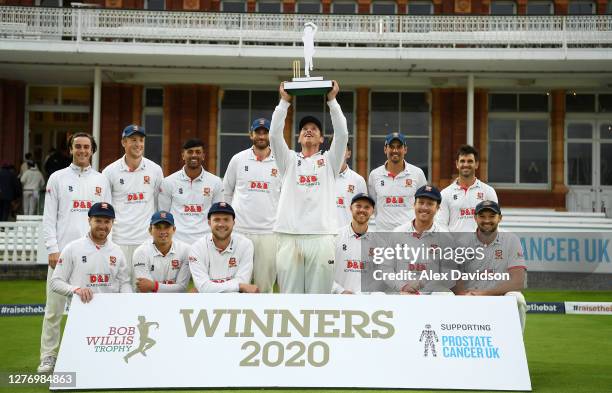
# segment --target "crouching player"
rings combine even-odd
[[[178,240],[173,239],[176,229],[173,215],[165,211],[157,211],[151,218],[149,229],[152,239],[146,241],[135,250],[133,260],[135,282],[134,286],[137,291],[142,293],[157,292],[186,292],[191,275],[188,264],[188,257],[190,246]]]
[[[502,219],[501,210],[498,204],[493,201],[483,201],[475,207],[475,217],[477,229],[470,239],[471,247],[481,247],[484,258],[474,258],[464,263],[462,269],[462,273],[472,273],[472,277],[468,280],[459,281],[455,290],[457,295],[488,296],[514,296],[517,301],[521,326],[524,332],[527,306],[525,299],[520,291],[525,288],[526,265],[521,244],[519,238],[513,233],[498,231],[498,226]],[[509,280],[493,280],[488,277],[504,272],[509,275]],[[486,279],[482,279],[473,273],[488,273]]]
[[[66,296],[78,295],[83,303],[91,302],[94,293],[105,293],[132,292],[129,277],[129,270],[123,253],[119,246],[107,238],[112,228],[115,215],[112,205],[105,202],[93,204],[88,213],[90,230],[86,236],[71,242],[62,250],[55,270],[51,280],[51,287],[54,292]]]
[[[253,270],[253,256],[254,250],[253,243],[243,235],[236,233],[232,233],[235,221],[235,213],[232,207],[226,202],[217,202],[212,205],[208,212],[208,221],[211,231],[191,246],[188,260],[195,287],[200,292],[218,293],[223,292],[235,292],[256,293],[260,291],[257,286],[250,284]]]

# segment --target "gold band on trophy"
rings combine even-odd
[[[294,60],[293,63],[293,78],[300,78],[301,76],[301,64],[300,60]]]

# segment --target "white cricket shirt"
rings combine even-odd
[[[352,220],[352,215],[350,210],[351,200],[356,194],[363,193],[367,193],[367,186],[364,178],[347,166],[347,167],[336,179],[336,200],[338,226],[341,228],[350,224]]]
[[[439,210],[435,217],[436,221],[448,227],[451,232],[474,232],[477,227],[474,216],[475,207],[479,203],[486,200],[498,202],[497,194],[493,188],[477,179],[468,189],[459,186],[458,179],[441,191],[442,199]]]
[[[158,288],[157,292],[186,292],[191,275],[188,263],[188,258],[190,247],[191,246],[178,240],[173,239],[171,247],[167,254],[163,255],[157,248],[152,240],[147,240],[135,250],[132,261],[133,265],[135,278],[144,278],[154,282],[158,282]]]

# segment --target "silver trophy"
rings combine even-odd
[[[302,38],[304,45],[304,71],[305,77],[301,77],[301,66],[299,60],[293,60],[293,77],[291,82],[286,82],[284,85],[285,90],[290,94],[295,96],[306,95],[323,95],[332,89],[333,84],[331,80],[325,80],[320,76],[311,77],[310,72],[314,70],[313,59],[315,53],[314,38],[318,28],[313,22],[306,22]]]

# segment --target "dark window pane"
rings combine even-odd
[[[594,3],[588,2],[570,2],[568,8],[568,15],[589,15],[595,13],[595,7]]]
[[[520,183],[548,183],[548,142],[521,142],[520,147]]]
[[[250,123],[249,120],[249,91],[233,90],[225,90],[221,102],[221,117],[220,124],[222,133],[236,132],[241,133],[248,131]]]
[[[490,183],[515,183],[516,179],[515,173],[516,159],[515,142],[499,142],[489,141],[489,157],[488,178]]]
[[[40,6],[45,7],[60,7],[61,5],[61,0],[40,0]]]
[[[386,157],[384,151],[384,138],[370,138],[370,149],[369,154],[370,166],[370,170],[374,169],[385,163]]]
[[[385,135],[391,132],[395,132],[399,130],[399,93],[388,93],[371,93],[371,101],[370,124],[371,135]]]
[[[595,112],[595,95],[591,94],[566,94],[566,112]]]
[[[611,123],[605,124],[600,125],[600,138],[603,139],[612,139],[612,121]]]
[[[226,12],[246,12],[246,2],[242,1],[224,1],[220,4],[222,4],[222,10]]]
[[[356,14],[356,10],[357,10],[355,2],[336,2],[332,3],[332,13],[337,14]]]
[[[248,135],[245,131],[244,136],[220,135],[220,167],[219,176],[223,177],[231,159],[235,154],[246,149],[252,145],[252,143],[248,136]]]
[[[516,15],[516,6],[514,2],[502,1],[492,1],[490,7],[490,11],[491,15]]]
[[[410,15],[429,15],[433,14],[433,7],[432,3],[427,2],[417,3],[409,2],[408,5],[407,9],[407,13]]]
[[[401,111],[414,112],[429,112],[429,104],[426,93],[401,93]]]
[[[514,141],[516,138],[516,121],[512,120],[490,119],[489,122],[488,132],[489,134],[489,140],[509,140]]]
[[[489,97],[489,111],[494,112],[513,112],[517,111],[517,94],[490,94]]]
[[[159,89],[148,88],[144,91],[146,91],[145,96],[145,106],[148,107],[163,107],[163,89],[159,88]]]
[[[251,118],[249,124],[255,119],[263,117],[270,120],[275,107],[278,104],[279,100],[278,92],[274,91],[251,91]]]
[[[316,2],[298,2],[297,5],[296,9],[297,13],[304,14],[314,14],[319,13],[321,12],[321,8],[320,3]]]
[[[600,155],[601,159],[600,164],[600,169],[601,177],[600,182],[602,186],[608,186],[612,185],[612,143],[602,143],[600,147]]]
[[[548,141],[548,120],[521,120],[519,124],[520,124],[520,140],[541,140]]]
[[[324,114],[325,96],[298,96],[295,101],[295,122],[296,138],[300,131],[299,123],[302,118],[306,116],[313,116],[319,119],[322,123],[324,129],[323,132],[327,134],[328,128],[324,121]]]
[[[161,165],[162,151],[162,141],[163,139],[161,135],[148,135],[146,139],[146,145],[145,156],[159,165]]]
[[[396,13],[396,7],[395,3],[379,2],[373,2],[371,6],[371,13],[375,15],[392,15]]]
[[[429,136],[429,128],[430,116],[429,112],[401,112],[401,124],[400,131],[405,134],[411,136],[415,135],[422,136]]]
[[[163,133],[163,114],[146,114],[144,118],[144,126],[146,131],[147,137],[146,141],[148,144],[148,137],[152,135],[155,136],[161,136]]]
[[[549,15],[553,13],[553,7],[552,3],[546,2],[535,1],[531,1],[527,3],[526,15]]]
[[[337,98],[338,103],[341,105],[344,114],[346,118],[349,135],[354,135],[354,115],[353,111],[354,103],[354,92],[339,92]],[[333,126],[331,122],[331,118],[329,112],[329,107],[325,103],[325,123],[326,133],[329,135],[333,134]]]
[[[612,112],[612,94],[600,94],[598,97],[598,111],[601,112],[605,112],[609,113]],[[612,0],[611,3],[612,5]]]
[[[280,2],[258,2],[258,12],[263,13],[280,13],[281,11],[281,6]]]
[[[146,5],[147,3],[146,9],[151,10],[164,10],[165,8],[165,1],[163,0],[146,0]]]
[[[408,162],[422,169],[425,174],[426,178],[428,178],[429,152],[429,138],[408,138],[407,147],[408,147],[407,152],[405,159]]]
[[[519,111],[524,112],[548,112],[548,95],[544,94],[519,94]]]
[[[592,144],[588,143],[568,143],[567,160],[567,176],[569,185],[592,185]]]
[[[590,139],[593,135],[592,126],[590,123],[569,123],[567,130],[567,138],[586,138]]]

